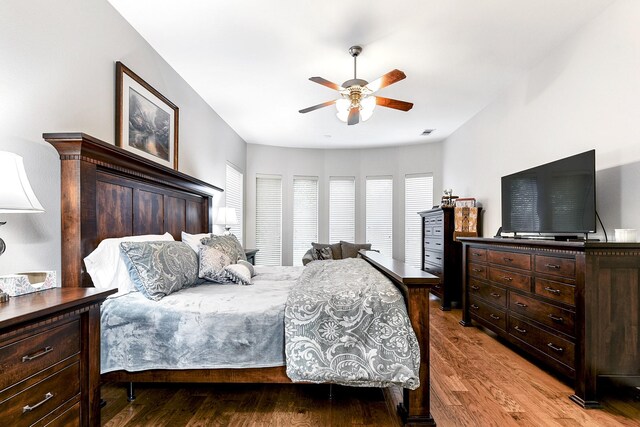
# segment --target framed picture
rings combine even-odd
[[[121,62],[116,62],[116,142],[117,146],[153,161],[174,169],[178,169],[178,136],[179,108],[161,94]]]

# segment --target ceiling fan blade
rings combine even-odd
[[[360,110],[358,107],[354,107],[350,109],[348,117],[348,125],[354,125],[359,123],[360,119]]]
[[[322,85],[338,91],[343,90],[343,88],[339,85],[335,83],[329,81],[321,77],[310,77],[309,80]]]
[[[373,92],[374,92],[406,78],[405,73],[397,69],[395,69],[382,76],[376,80],[364,86]]]
[[[376,100],[376,105],[395,109],[403,111],[408,111],[412,109],[413,103],[393,99],[375,96]]]
[[[337,100],[331,100],[333,101],[329,101],[319,104],[303,109],[299,110],[299,113],[306,113],[325,107],[335,104]]]

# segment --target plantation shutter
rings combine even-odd
[[[235,209],[237,217],[239,223],[236,225],[232,225],[230,230],[238,239],[241,244],[243,244],[243,231],[244,227],[243,204],[244,197],[243,196],[243,173],[238,170],[229,164],[226,164],[226,186],[225,191],[226,203],[226,207]]]
[[[318,177],[294,177],[293,186],[293,265],[302,265],[302,258],[305,253],[311,246],[311,242],[317,242],[318,238]]]
[[[380,251],[385,256],[392,257],[393,251],[393,183],[392,177],[366,177],[366,242],[372,244],[372,248]]]
[[[280,176],[259,175],[256,179],[256,248],[260,250],[256,253],[256,264],[261,265],[281,265],[282,261],[282,180]]]
[[[405,175],[405,263],[421,269],[422,237],[422,218],[417,212],[431,209],[433,205],[433,176],[425,174]]]
[[[330,211],[329,224],[329,243],[335,243],[340,241],[355,242],[355,177],[331,177],[329,185],[329,207]]]

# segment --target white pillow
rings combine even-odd
[[[174,239],[171,234],[167,232],[163,235],[150,235],[128,236],[120,238],[111,238],[101,241],[97,248],[86,257],[85,256],[84,261],[87,271],[91,277],[94,285],[98,289],[107,289],[117,287],[119,290],[118,295],[134,291],[136,291],[135,285],[131,280],[129,274],[128,269],[120,254],[120,242],[173,241]]]
[[[183,231],[181,234],[181,238],[182,242],[187,243],[198,255],[199,249],[201,239],[205,237],[209,237],[213,234],[211,233],[190,234]]]

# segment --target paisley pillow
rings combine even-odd
[[[249,270],[245,265],[239,264],[232,264],[224,267],[225,274],[228,279],[235,283],[243,285],[252,285],[251,274]]]
[[[213,235],[212,236],[201,239],[201,245],[212,247],[220,251],[225,254],[231,259],[231,263],[234,264],[239,260],[247,260],[245,252],[235,235],[225,235],[221,236]]]
[[[198,276],[206,280],[221,283],[226,281],[226,276],[223,269],[231,263],[231,260],[229,256],[214,247],[204,245],[200,247],[199,258],[199,271]]]
[[[156,241],[154,242],[124,242],[120,243],[121,256],[127,267],[129,275],[137,290],[149,299],[157,301],[168,295],[181,289],[196,284],[198,280],[198,257],[186,243],[173,241]]]

